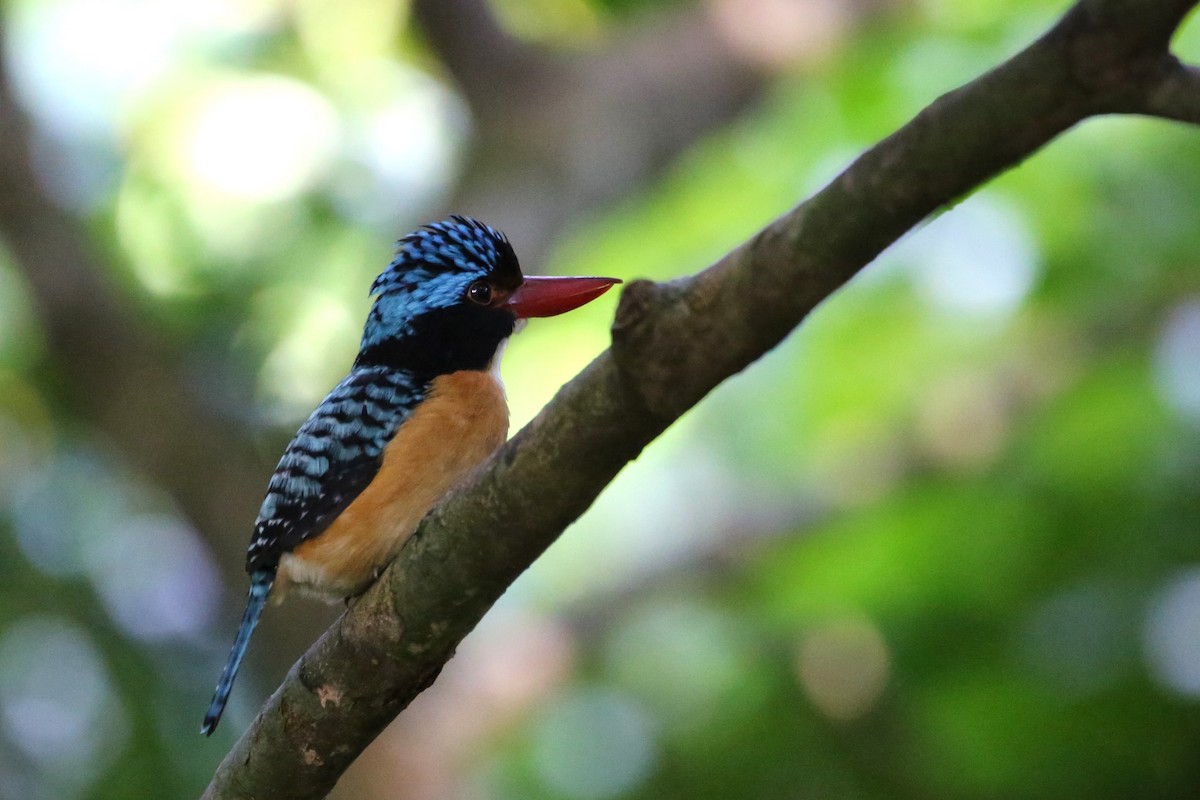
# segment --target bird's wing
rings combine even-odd
[[[405,372],[380,368],[357,369],[336,386],[302,426],[285,451],[270,480],[247,554],[247,571],[274,570],[280,557],[305,541],[321,534],[373,480],[382,461],[383,451],[397,429],[426,394],[428,386]]]

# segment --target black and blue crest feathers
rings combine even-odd
[[[465,369],[484,369],[501,341],[513,332],[516,316],[508,309],[476,305],[466,299],[469,286],[484,279],[495,289],[513,291],[524,281],[516,256],[505,235],[488,225],[466,217],[458,216],[422,227],[400,240],[395,258],[371,286],[375,300],[365,325],[357,365],[392,365],[431,375]]]
[[[453,273],[474,278],[489,276],[512,288],[520,284],[521,276],[516,255],[506,236],[498,230],[477,220],[454,214],[449,219],[425,225],[399,240],[395,258],[373,283],[370,290],[372,295],[382,295],[402,291],[410,291],[442,275]]]

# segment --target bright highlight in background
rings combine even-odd
[[[797,674],[806,693],[814,705],[827,716],[833,719],[846,721],[858,718],[869,711],[883,693],[890,673],[891,658],[889,650],[878,628],[866,618],[852,618],[829,623],[810,632],[799,647],[796,663]]]
[[[1030,232],[1018,212],[1008,204],[981,193],[973,197],[900,242],[887,258],[904,262],[910,270],[918,292],[931,308],[951,314],[1005,319],[1017,311],[1033,287],[1036,276],[1037,254]]]
[[[566,797],[593,800],[615,797],[631,791],[647,777],[656,759],[656,750],[650,718],[641,707],[625,696],[609,690],[592,689],[574,692],[551,706],[534,733],[534,762],[539,773],[548,786]]]
[[[8,629],[0,640],[0,728],[8,739],[37,765],[78,786],[87,785],[103,766],[102,761],[118,752],[126,735],[126,721],[99,653],[82,631],[61,619],[29,617]],[[72,793],[76,786],[59,786],[65,792]]]
[[[1148,615],[1145,634],[1146,656],[1152,672],[1160,682],[1179,693],[1195,697],[1200,696],[1200,569],[1194,568],[1179,575],[1161,590]]]
[[[195,109],[191,128],[181,143],[184,166],[198,181],[218,192],[245,200],[266,202],[289,198],[312,186],[329,167],[338,139],[338,120],[329,102],[321,95],[298,81],[278,76],[262,76],[229,82],[210,91]]]
[[[1159,341],[1156,354],[1155,369],[1158,387],[1168,403],[1178,412],[1196,423],[1200,423],[1200,298],[1192,297],[1179,304],[1169,315]]]
[[[179,520],[165,515],[142,515],[123,519],[102,539],[103,545],[89,548],[89,568],[92,579],[110,615],[122,628],[138,638],[155,641],[173,638],[201,640],[216,610],[221,588],[217,570],[202,542],[192,528]]]

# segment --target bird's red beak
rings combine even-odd
[[[520,318],[555,316],[577,308],[600,296],[614,285],[623,282],[619,279],[596,277],[560,277],[532,276],[527,278],[509,298],[506,305]]]

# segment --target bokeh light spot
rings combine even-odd
[[[1033,287],[1037,274],[1037,252],[1030,231],[1017,210],[1010,205],[986,194],[974,196],[901,241],[887,256],[907,265],[919,295],[931,309],[958,316],[1005,319],[1018,310]]]
[[[336,297],[320,291],[303,291],[281,290],[268,299],[269,303],[290,306],[294,322],[263,363],[258,382],[270,406],[271,416],[283,423],[290,423],[304,418],[329,390],[338,376],[331,374],[331,365],[348,364],[349,351],[358,340],[359,323]]]
[[[16,36],[11,37],[14,83],[29,107],[42,123],[60,136],[95,135],[107,136],[112,132],[122,106],[121,101],[160,75],[178,35],[177,24],[170,3],[159,4],[125,0],[97,3],[86,0],[62,0],[53,3],[13,4]]]
[[[45,469],[33,471],[21,477],[14,490],[12,503],[14,528],[18,545],[25,557],[48,575],[67,576],[80,574],[85,564],[85,550],[91,540],[101,536],[124,515],[123,487],[101,460],[81,452],[69,452],[51,461]]]
[[[766,67],[783,70],[799,64],[822,60],[837,52],[849,30],[855,9],[851,5],[833,0],[709,0],[707,6],[717,31],[741,57]]]
[[[1155,373],[1159,391],[1172,408],[1193,422],[1200,423],[1200,298],[1192,297],[1177,305],[1169,314],[1158,342],[1155,360]]]
[[[632,790],[647,777],[655,762],[657,749],[650,719],[642,707],[625,695],[606,689],[584,689],[568,694],[550,708],[534,731],[533,756],[535,768],[542,779],[552,790],[568,797],[592,800],[614,797]]]
[[[1193,568],[1175,576],[1162,588],[1153,601],[1146,620],[1144,643],[1146,657],[1152,673],[1160,683],[1178,693],[1200,698],[1200,568]]]
[[[339,134],[337,117],[327,99],[301,82],[278,76],[259,76],[225,82],[201,97],[182,141],[179,155],[186,173],[215,192],[240,199],[265,202],[287,199],[312,186],[330,166]]]
[[[701,728],[719,711],[720,701],[735,689],[747,669],[736,621],[721,610],[682,598],[650,603],[634,612],[613,634],[606,655],[608,668],[624,686],[634,691],[668,724],[683,727]]]
[[[831,719],[846,721],[855,719],[867,713],[881,695],[887,683],[891,663],[890,652],[878,628],[866,618],[848,618],[828,623],[809,632],[801,644],[796,658],[796,671],[804,690],[815,707]]]
[[[39,617],[24,619],[0,635],[0,724],[6,737],[32,760],[60,780],[71,781],[75,790],[97,776],[105,760],[118,752],[127,734],[127,723],[100,656],[85,634],[66,620]]]
[[[999,453],[1007,439],[1009,428],[1006,406],[1007,399],[1002,386],[987,373],[965,371],[952,374],[934,382],[924,392],[917,416],[917,431],[924,449],[949,468],[965,471],[982,468],[990,464]]]
[[[120,520],[105,537],[93,541],[87,552],[88,569],[109,613],[118,624],[133,636],[150,640],[169,638],[192,638],[199,640],[215,613],[220,591],[219,577],[210,556],[194,531],[178,519],[162,515],[146,515]]]
[[[337,175],[332,188],[338,204],[349,216],[395,236],[397,218],[422,218],[433,212],[429,209],[442,202],[458,169],[458,158],[469,127],[469,112],[459,98],[448,88],[420,70],[383,60],[363,65],[355,74],[354,95],[365,95],[359,103],[370,107],[352,114],[347,118],[344,150],[345,166]]]

